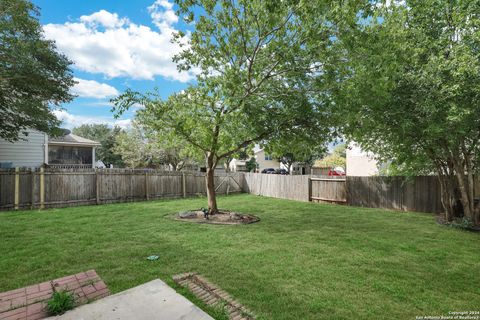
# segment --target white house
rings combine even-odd
[[[369,176],[378,175],[379,171],[379,165],[373,153],[363,151],[359,145],[354,142],[350,142],[346,150],[346,176]]]
[[[245,160],[235,159],[235,158],[231,160],[229,164],[229,170],[232,172],[245,172],[247,171],[246,162],[249,160]]]
[[[46,134],[35,130],[28,130],[28,136],[20,135],[21,140],[12,143],[0,138],[0,167],[38,167],[45,164],[55,167],[91,167],[95,167],[95,149],[100,143],[74,135],[68,132],[65,135],[57,137],[50,137]]]

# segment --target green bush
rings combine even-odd
[[[65,312],[74,308],[74,295],[65,291],[60,291],[58,292],[54,292],[51,299],[47,302],[47,310],[50,315],[59,315],[65,313]]]

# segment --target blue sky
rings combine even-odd
[[[170,43],[171,33],[178,30],[187,31],[186,42],[191,26],[186,25],[174,12],[175,8],[170,0],[102,1],[83,0],[79,1],[41,0],[32,0],[40,9],[40,21],[43,26],[46,38],[56,41],[58,49],[65,54],[74,62],[73,69],[76,80],[80,82],[71,90],[79,96],[70,103],[63,106],[64,110],[54,112],[64,122],[63,126],[69,128],[86,123],[105,123],[127,127],[134,114],[134,109],[125,114],[120,120],[114,120],[109,99],[129,88],[143,92],[157,87],[164,98],[174,92],[182,90],[193,80],[194,76],[186,72],[179,73],[170,58],[181,49],[177,45]]]

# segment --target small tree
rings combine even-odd
[[[191,35],[191,41],[184,51],[175,58],[181,70],[196,69],[199,73],[196,84],[163,100],[158,92],[145,94],[129,91],[113,100],[119,113],[135,103],[144,105],[145,109],[139,111],[139,120],[145,125],[163,134],[174,136],[198,152],[202,153],[205,160],[208,203],[210,215],[218,212],[214,183],[214,171],[219,161],[232,156],[255,142],[259,142],[287,131],[299,131],[303,128],[315,127],[324,133],[328,123],[321,121],[325,109],[312,98],[310,88],[316,66],[307,53],[299,19],[295,19],[295,10],[301,8],[286,2],[275,2],[255,0],[229,1],[219,1],[200,0],[196,1],[178,1],[180,12],[190,22],[195,22],[195,30]],[[181,33],[176,39],[181,39]]]
[[[256,161],[255,157],[251,157],[247,162],[246,160],[246,168],[248,172],[250,172],[255,171],[258,167],[258,163]]]
[[[311,165],[317,159],[321,158],[325,153],[327,148],[326,147],[325,132],[321,132],[322,128],[309,128],[309,130],[303,130],[301,134],[286,135],[283,139],[282,137],[271,139],[271,142],[268,142],[265,148],[268,153],[270,154],[285,166],[289,171],[295,162]]]
[[[30,128],[53,134],[57,133],[57,126],[61,123],[52,112],[51,107],[58,106],[62,103],[69,102],[73,97],[70,93],[70,87],[74,85],[73,75],[70,69],[71,62],[63,55],[57,52],[54,42],[44,39],[42,28],[38,20],[39,9],[27,0],[1,0],[0,5],[0,137],[9,141],[18,140],[20,134]]]

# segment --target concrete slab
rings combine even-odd
[[[144,284],[94,302],[89,304],[78,307],[60,316],[47,318],[53,320],[125,320],[136,319],[141,320],[146,319],[173,320],[215,320],[187,299],[178,293],[161,280],[157,279]]]

